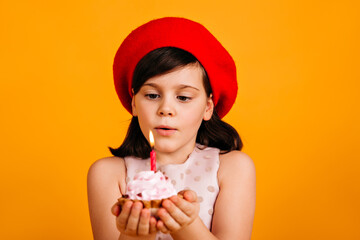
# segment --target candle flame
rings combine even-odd
[[[152,131],[150,130],[149,136],[150,140],[150,144],[151,148],[154,148],[155,140],[154,142],[154,137]]]

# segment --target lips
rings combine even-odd
[[[177,129],[169,126],[164,125],[160,125],[162,126],[155,127],[156,132],[160,135],[165,136],[169,136],[173,134],[177,131]]]
[[[159,126],[154,128],[156,129],[171,130],[176,130],[176,128],[173,128],[169,126],[163,125]]]

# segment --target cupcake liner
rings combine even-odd
[[[134,199],[134,200],[127,198],[122,197],[118,199],[118,205],[119,205],[121,209],[122,207],[127,201],[140,202],[143,204],[143,208],[145,208],[149,209],[152,216],[157,216],[157,211],[161,206],[163,199],[157,200],[142,200]]]
[[[140,202],[143,204],[143,208],[146,208],[150,210],[151,215],[157,217],[157,211],[162,205],[162,201],[166,199],[149,200],[145,200],[131,199],[125,196],[126,197],[122,196],[124,197],[118,198],[118,203],[117,203],[120,207],[121,208],[127,201]],[[183,195],[179,194],[177,196],[181,198],[183,198]]]

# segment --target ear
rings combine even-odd
[[[214,108],[214,104],[212,99],[212,95],[209,95],[211,96],[207,99],[207,103],[204,115],[203,120],[206,121],[210,120],[212,116]]]
[[[133,94],[131,103],[132,111],[132,115],[135,117],[137,117],[137,113],[135,103],[135,96],[133,91]]]

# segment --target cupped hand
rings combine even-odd
[[[197,196],[195,192],[190,190],[179,192],[178,196],[173,196],[168,199],[162,201],[162,207],[158,211],[158,215],[160,219],[157,223],[156,227],[163,233],[175,232],[181,229],[190,224],[198,217],[199,213],[199,204],[197,201]]]
[[[116,217],[116,225],[121,234],[132,236],[144,236],[155,235],[157,231],[156,226],[156,219],[150,215],[150,209],[143,208],[143,204],[140,202],[126,201],[121,210],[117,203],[112,207],[111,211]]]

